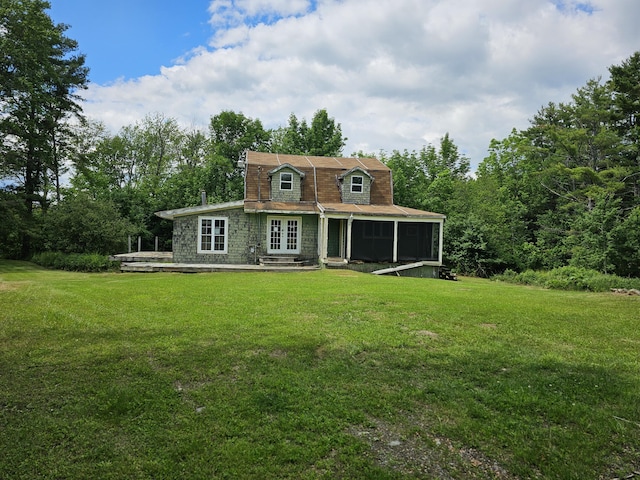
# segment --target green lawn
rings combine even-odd
[[[608,479],[640,472],[640,297],[544,290],[467,278],[455,282],[330,271],[304,273],[134,274],[83,274],[43,270],[28,263],[0,261],[0,479],[247,478],[343,479],[360,478],[509,478]]]

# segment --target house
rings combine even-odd
[[[309,264],[404,264],[415,262],[431,268],[432,276],[436,276],[442,261],[444,215],[394,205],[392,171],[376,158],[341,158],[289,155],[247,151],[244,160],[244,200],[233,202],[204,205],[157,212],[158,217],[173,220],[173,254],[175,262],[199,264],[256,264],[270,260],[286,258]]]

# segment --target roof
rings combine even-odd
[[[444,219],[445,215],[437,213],[419,210],[411,208],[394,205],[368,205],[356,204],[333,203],[329,204],[323,204],[319,207],[327,214],[347,214],[371,216],[385,216],[419,218]]]
[[[353,158],[306,156],[257,152],[247,151],[245,162],[245,200],[209,205],[203,205],[156,212],[159,217],[171,220],[182,216],[211,213],[231,208],[244,208],[245,212],[254,212],[287,214],[323,214],[341,216],[395,217],[412,218],[417,220],[436,219],[444,219],[446,215],[393,205],[393,191],[391,170],[376,158]],[[305,178],[301,193],[302,197],[300,202],[281,202],[271,201],[269,177],[271,173],[287,167],[292,168],[303,174]],[[344,175],[359,169],[377,180],[371,183],[370,205],[342,203],[339,184]]]
[[[236,208],[240,208],[244,206],[244,201],[240,200],[240,201],[229,202],[214,204],[208,204],[161,211],[154,214],[164,219],[172,220],[177,217],[198,214],[212,213],[218,211]]]
[[[288,164],[299,169],[312,168],[322,169],[349,170],[359,167],[369,171],[390,171],[389,167],[376,158],[349,158],[296,155],[260,152],[247,151],[245,162],[249,165],[258,165],[275,167]]]
[[[368,173],[376,181],[371,184],[370,199],[371,204],[382,205],[393,205],[392,175],[391,170],[379,160],[374,158],[351,158],[310,156],[281,154],[247,151],[245,161],[245,201],[267,202],[270,198],[270,189],[269,172],[282,166],[290,166],[305,174],[301,192],[301,200],[305,202],[328,203],[338,203],[342,202],[340,187],[340,183],[345,173],[358,169]]]

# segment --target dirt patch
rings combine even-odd
[[[22,288],[31,282],[0,282],[0,291],[16,291]]]
[[[371,419],[369,425],[352,426],[348,432],[370,446],[370,457],[380,466],[408,475],[431,477],[441,479],[513,479],[517,478],[511,474],[496,461],[489,458],[476,449],[457,446],[448,439],[430,434],[426,425],[418,419],[408,419],[406,424],[394,424],[378,419]]]
[[[428,337],[431,338],[438,338],[439,335],[436,333],[431,331],[425,330],[420,330],[415,332],[415,335]]]
[[[497,327],[497,325],[496,324],[488,323],[483,323],[479,325],[481,326],[479,327],[490,329],[496,329]]]
[[[274,350],[269,353],[269,357],[274,358],[284,358],[288,355],[286,351],[278,349],[277,349],[275,350]]]

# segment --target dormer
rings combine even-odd
[[[371,185],[374,181],[374,177],[370,175],[367,171],[360,167],[356,167],[338,176],[339,186],[341,193],[341,198],[343,203],[356,204],[361,204],[363,205],[371,203]]]
[[[305,176],[305,173],[289,164],[285,163],[273,169],[268,172],[270,183],[270,194],[272,201],[283,202],[297,202],[301,201],[302,195],[302,182]]]

